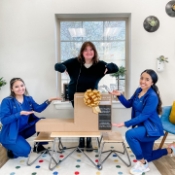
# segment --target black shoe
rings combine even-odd
[[[7,150],[7,154],[8,158],[12,159],[15,158],[15,157],[12,151],[11,150]]]
[[[88,152],[92,152],[93,151],[92,142],[91,138],[89,137],[87,137],[86,142],[86,151]]]
[[[39,153],[47,150],[46,149],[43,145],[37,145],[39,146],[35,145],[33,149],[33,152]]]
[[[85,146],[85,138],[81,137],[79,139],[79,143],[78,147],[83,151],[85,150],[83,149]],[[78,150],[77,148],[77,152],[80,152],[79,148]]]

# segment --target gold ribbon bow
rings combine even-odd
[[[93,90],[89,89],[85,92],[84,97],[84,102],[87,106],[92,107],[94,113],[96,114],[101,113],[101,111],[99,107],[99,104],[101,99],[101,95],[99,91],[97,90]]]

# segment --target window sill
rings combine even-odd
[[[54,101],[53,104],[54,105],[56,110],[62,110],[69,109],[73,109],[72,106],[72,104],[71,103],[67,101],[63,102],[59,101]],[[124,109],[125,107],[118,101],[112,101],[112,109]]]

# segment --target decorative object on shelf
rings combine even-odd
[[[157,17],[153,16],[150,16],[146,18],[143,24],[144,28],[147,32],[154,32],[159,28],[160,24],[160,23]]]
[[[126,67],[120,66],[118,72],[111,74],[111,76],[116,78],[117,82],[117,87],[119,91],[120,85],[120,80],[125,80],[124,76],[125,76],[127,70],[124,68]]]
[[[157,58],[157,71],[159,71],[160,72],[164,70],[164,63],[168,63],[168,58],[165,58],[162,54],[161,56]]]
[[[6,85],[6,81],[2,79],[4,78],[3,77],[1,78],[0,79],[0,89],[1,91],[1,87],[5,85]]]
[[[99,104],[101,99],[101,95],[99,91],[98,90],[94,90],[88,89],[84,94],[84,102],[87,106],[92,107],[94,113],[97,114],[101,112],[100,107],[99,109]]]
[[[165,10],[167,14],[171,17],[175,17],[175,1],[174,0],[169,2],[166,4]]]

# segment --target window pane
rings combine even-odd
[[[92,41],[95,40],[93,41],[99,40],[103,40],[103,21],[87,21],[83,22],[83,28],[85,29],[86,33],[86,37],[83,39],[86,40]]]
[[[125,21],[61,21],[60,24],[60,51],[61,61],[64,61],[70,58],[77,57],[83,42],[87,40],[93,42],[96,47],[100,60],[103,60],[108,63],[114,62],[118,66],[125,66],[125,50],[126,26]],[[122,77],[119,81],[119,85],[115,77],[111,77],[110,75],[105,75],[99,83],[99,88],[103,85],[107,85],[109,87],[116,87],[125,92],[125,77]],[[62,73],[61,78],[62,82],[61,83],[63,86],[63,83],[68,83],[70,80],[68,75]]]
[[[61,42],[61,61],[64,61],[70,58],[77,57],[79,53],[82,43],[83,42]]]
[[[105,21],[104,24],[104,36],[105,40],[125,40],[125,21]]]
[[[82,28],[82,22],[80,21],[76,21],[68,22],[70,21],[66,22],[68,21],[64,22],[60,22],[60,40],[63,41],[82,41],[82,37],[74,37],[77,35],[75,35],[77,31],[75,30],[78,29]]]

